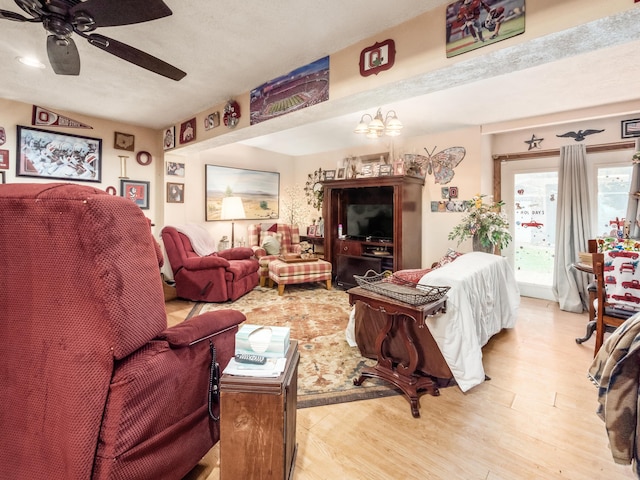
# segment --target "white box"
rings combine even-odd
[[[235,354],[256,354],[271,358],[285,357],[289,345],[290,337],[290,327],[283,327],[252,325],[245,324],[239,330],[236,335]]]

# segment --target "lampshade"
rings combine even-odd
[[[383,117],[382,110],[379,108],[376,113],[375,117],[373,117],[369,114],[363,114],[353,133],[364,134],[369,138],[376,139],[384,135],[391,136],[396,136],[400,135],[400,131],[403,127],[403,125],[397,117],[396,112],[392,110],[387,113],[385,117]],[[368,124],[365,120],[367,116],[371,119]]]
[[[234,220],[243,219],[246,217],[241,197],[236,197],[230,196],[228,197],[224,197],[222,201],[221,212],[220,216],[221,220]]]

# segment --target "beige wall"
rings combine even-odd
[[[162,221],[162,212],[164,201],[164,193],[157,186],[162,174],[163,154],[160,143],[158,143],[156,130],[128,125],[95,117],[90,117],[56,109],[55,112],[92,127],[92,129],[49,127],[35,127],[31,126],[32,114],[32,105],[4,99],[0,99],[0,124],[5,130],[7,138],[5,144],[0,147],[9,151],[10,159],[9,169],[5,171],[6,183],[24,183],[31,182],[40,183],[64,180],[43,179],[31,177],[16,176],[16,160],[17,126],[19,125],[66,134],[77,135],[102,139],[102,182],[81,182],[87,185],[103,189],[113,186],[120,195],[120,177],[121,171],[119,155],[127,155],[127,176],[132,180],[147,181],[151,182],[150,209],[144,211],[146,216],[157,224]],[[135,136],[135,152],[114,149],[114,138],[115,132],[130,134]],[[141,151],[148,151],[152,157],[152,163],[147,166],[139,165],[136,160],[136,154]]]

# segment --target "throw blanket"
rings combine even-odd
[[[640,478],[640,438],[638,438],[638,411],[640,407],[638,394],[640,367],[640,312],[628,319],[608,337],[594,359],[588,373],[590,378],[598,388],[598,408],[597,413],[604,422],[609,440],[609,445],[614,461],[619,464],[633,464],[633,470],[637,478]]]
[[[199,256],[206,256],[216,252],[216,246],[214,241],[207,229],[198,224],[187,224],[185,225],[178,225],[174,227],[177,231],[187,236],[189,239],[193,249]]]
[[[490,337],[504,328],[514,328],[520,297],[514,274],[506,259],[496,255],[478,252],[471,252],[458,257],[455,261],[432,270],[423,276],[419,283],[425,285],[451,287],[447,294],[447,312],[427,319],[426,323],[441,351],[460,389],[464,392],[486,380],[482,360],[482,348],[488,341]]]

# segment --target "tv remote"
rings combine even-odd
[[[240,363],[260,365],[265,365],[267,358],[263,356],[252,354],[235,354],[235,360]]]

